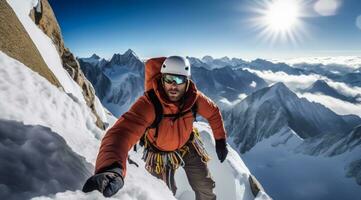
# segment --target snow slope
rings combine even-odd
[[[222,164],[217,160],[214,148],[214,142],[209,125],[205,123],[200,122],[195,124],[198,129],[199,129],[207,150],[213,159],[210,161],[209,165],[211,173],[216,183],[215,193],[217,194],[217,199],[224,200],[249,200],[253,199],[260,200],[267,200],[271,199],[266,193],[262,191],[258,193],[256,199],[251,192],[248,180],[250,173],[248,169],[234,149],[229,148],[230,152],[225,162]],[[141,159],[142,154],[141,151],[135,152],[130,151],[130,157],[139,164],[139,169],[133,165],[129,165],[125,186],[115,195],[111,199],[144,200],[148,200],[155,199],[159,200],[172,199],[184,200],[195,199],[194,194],[187,182],[184,170],[180,168],[176,173],[176,182],[178,189],[176,196],[174,198],[163,182],[151,176],[144,168],[144,163]],[[59,193],[52,197],[41,197],[33,198],[33,200],[48,200],[52,199],[56,200],[75,199],[104,199],[99,192],[93,192],[86,194],[79,191],[67,191],[65,192]]]
[[[37,125],[25,125],[21,122],[0,119],[0,178],[0,199],[12,200],[29,199],[35,196],[44,195],[61,191],[74,190],[81,188],[83,184],[94,171],[94,167],[89,163],[85,161],[84,157],[80,156],[70,149],[62,137],[50,130],[50,128]]]
[[[342,154],[331,157],[323,155],[314,156],[294,151],[303,141],[294,134],[292,130],[283,132],[280,132],[258,143],[249,151],[242,156],[247,164],[257,176],[269,194],[275,199],[290,199],[295,200],[314,199],[321,200],[325,199],[330,200],[336,200],[340,199],[347,200],[353,200],[360,199],[361,195],[360,185],[356,183],[355,179],[350,177],[349,172],[349,165],[355,160],[359,159],[361,154],[361,145],[355,148]],[[307,148],[302,150],[306,152]]]
[[[68,144],[73,150],[86,158],[89,163],[94,163],[99,146],[99,140],[103,133],[95,124],[95,118],[88,107],[85,102],[78,101],[60,90],[50,83],[44,78],[16,60],[12,59],[2,52],[0,52],[0,103],[1,119],[14,120],[23,122],[26,124],[40,125],[51,128],[55,132],[59,134],[66,140]]]

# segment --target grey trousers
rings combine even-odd
[[[185,163],[184,169],[186,173],[188,181],[194,192],[195,192],[196,200],[216,200],[216,196],[213,191],[215,184],[211,176],[208,168],[206,163],[202,162],[201,158],[198,154],[193,145],[189,143],[185,144],[189,147],[189,151],[184,155],[183,159]],[[174,177],[175,170],[171,169],[167,169],[164,174],[160,174],[152,173],[152,175],[164,181],[173,193],[175,196],[177,188]]]

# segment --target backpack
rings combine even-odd
[[[158,136],[158,126],[162,119],[165,117],[173,118],[174,121],[180,117],[190,112],[192,112],[195,120],[196,122],[197,110],[197,104],[195,103],[190,110],[183,112],[175,114],[163,114],[163,109],[162,105],[154,91],[152,83],[154,78],[160,76],[160,70],[163,63],[166,58],[167,57],[161,57],[159,58],[153,58],[148,60],[145,65],[145,95],[148,96],[154,107],[155,113],[155,118],[153,122],[147,129],[154,128],[156,128],[155,136],[155,140]],[[142,140],[145,139],[143,134]]]

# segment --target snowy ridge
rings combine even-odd
[[[351,96],[347,96],[338,92],[337,90],[330,86],[329,86],[325,80],[318,80],[314,83],[313,83],[311,87],[305,90],[305,92],[314,93],[319,93],[345,101],[352,103],[360,103],[361,101],[358,100],[359,97],[360,99],[361,94],[356,95],[355,97]]]
[[[267,138],[285,128],[288,127],[293,130],[302,138],[309,138],[317,135],[338,134],[346,134],[351,131],[355,124],[361,123],[361,119],[355,116],[355,122],[346,120],[321,104],[310,102],[303,98],[299,98],[282,83],[277,83],[268,88],[264,88],[255,92],[247,97],[230,111],[225,113],[226,128],[229,132],[229,134],[234,140],[235,148],[239,150],[243,153],[250,149],[258,142],[265,138]]]
[[[82,92],[81,88],[74,82],[70,76],[63,67],[62,64],[61,59],[52,40],[39,29],[31,19],[29,15],[30,11],[38,2],[38,0],[7,0],[8,3],[12,8],[37,48],[46,64],[56,77],[66,92],[70,93],[80,101],[85,102]]]
[[[260,181],[272,197],[276,199],[290,199],[294,200],[311,199],[354,199],[361,196],[358,176],[361,172],[358,160],[361,152],[360,137],[360,127],[352,128],[360,122],[360,118],[356,116],[345,117],[337,115],[320,104],[308,102],[305,98],[300,99],[282,83],[277,83],[270,87],[262,89],[250,95],[226,114],[226,127],[229,132],[229,142],[239,152],[249,168],[258,176]]]

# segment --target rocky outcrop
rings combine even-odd
[[[102,122],[95,109],[94,101],[95,97],[95,92],[91,84],[84,75],[76,58],[69,49],[65,47],[64,42],[59,25],[57,21],[53,11],[48,1],[49,0],[40,0],[41,10],[41,14],[37,13],[35,7],[29,15],[38,26],[53,42],[57,49],[62,61],[63,66],[77,84],[82,88],[82,92],[87,104],[91,109],[93,113],[97,118],[96,123],[99,128],[105,129],[104,123]]]
[[[41,13],[39,13],[39,18],[38,22],[35,20],[36,16],[36,8],[35,8],[31,11],[30,16],[33,20],[46,35],[50,38],[51,38],[57,49],[59,53],[59,55],[62,55],[65,48],[64,46],[64,42],[62,38],[61,30],[54,13],[50,5],[47,0],[39,0],[40,2]]]
[[[49,82],[58,87],[61,87],[61,85],[55,76],[49,68],[43,59],[40,53],[25,29],[22,24],[17,17],[15,13],[6,1],[2,0],[0,3],[0,50],[9,56],[19,61],[48,80]]]

